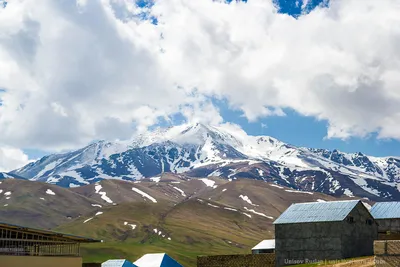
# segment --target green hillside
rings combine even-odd
[[[56,230],[103,239],[104,243],[86,245],[82,247],[82,252],[85,262],[101,262],[111,258],[124,258],[134,261],[144,254],[149,253],[165,252],[177,260],[185,266],[196,266],[196,256],[201,255],[248,253],[253,246],[263,239],[272,237],[272,227],[271,220],[261,217],[252,219],[240,213],[213,207],[207,204],[218,205],[218,203],[201,201],[197,199],[192,199],[176,205],[166,204],[129,203],[103,209],[104,213],[85,223],[83,218],[57,228]],[[134,230],[128,225],[124,225],[125,221],[136,226]],[[153,229],[157,229],[157,235]]]

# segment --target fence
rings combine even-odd
[[[244,267],[242,266],[251,267],[271,267],[275,266],[275,253],[269,253],[267,254],[257,254],[235,255],[229,255],[207,256],[201,256],[197,257],[197,267]]]
[[[73,256],[78,257],[80,245],[77,241],[72,241],[67,238],[61,237],[55,234],[51,235],[47,235],[33,232],[25,232],[22,230],[16,229],[0,228],[0,255],[19,256]]]
[[[396,267],[400,266],[400,240],[383,240],[381,241],[376,241],[374,242],[374,246],[375,262],[377,267]]]

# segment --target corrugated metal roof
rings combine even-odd
[[[377,202],[372,208],[370,212],[375,219],[385,219],[400,218],[400,202]]]
[[[137,267],[137,266],[130,262],[124,259],[116,259],[112,260],[108,260],[100,265],[103,267]]]
[[[269,240],[264,240],[262,241],[254,247],[253,246],[252,250],[269,249],[275,249],[275,239],[267,239]]]
[[[360,201],[358,200],[351,200],[349,201],[341,201],[319,202],[301,203],[293,204],[273,223],[276,224],[305,223],[310,222],[318,222],[339,221],[343,221],[346,217],[354,208]]]

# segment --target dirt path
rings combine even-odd
[[[375,267],[374,257],[372,257],[368,258],[360,259],[348,262],[332,265],[332,267]]]

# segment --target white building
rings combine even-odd
[[[254,247],[252,249],[252,254],[257,254],[270,253],[274,253],[275,251],[275,239],[267,239],[269,240],[264,240],[262,241]]]

